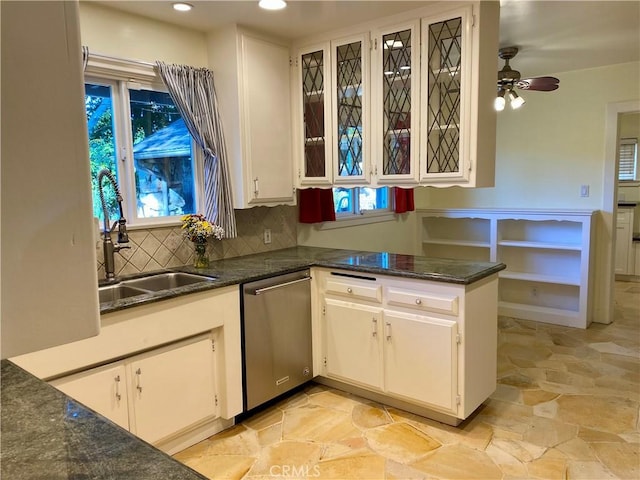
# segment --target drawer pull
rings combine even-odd
[[[347,292],[351,294],[352,292],[353,294],[353,289],[350,287],[348,287],[347,290]]]
[[[139,368],[135,371],[136,377],[136,381],[137,385],[136,386],[137,390],[141,393],[142,392],[141,377],[141,373],[142,373],[140,368]]]
[[[415,302],[417,305],[421,305],[422,304],[422,300],[420,299],[416,299]]]
[[[114,379],[116,387],[115,397],[119,402],[121,399],[121,395],[119,392],[119,384],[121,380],[120,379],[120,375],[117,375]]]

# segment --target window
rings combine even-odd
[[[619,151],[619,155],[618,162],[619,166],[618,181],[635,181],[640,179],[638,175],[637,146],[637,138],[624,138],[620,140]]]
[[[385,213],[391,213],[390,189],[388,187],[376,188],[363,187],[351,188],[344,188],[341,187],[333,189],[334,204],[337,218],[345,218],[363,215],[368,215]]]
[[[87,79],[85,85],[85,98],[92,179],[94,216],[102,220],[103,216],[96,175],[103,167],[111,170],[118,180],[123,199],[125,217],[133,225],[151,225],[174,223],[184,214],[196,212],[198,199],[196,189],[198,173],[194,159],[193,141],[176,107],[162,85],[150,84],[130,84],[125,81],[101,79]],[[118,213],[114,190],[104,181],[105,200],[108,206],[110,218],[114,219]]]

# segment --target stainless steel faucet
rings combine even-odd
[[[99,194],[103,211],[103,249],[104,257],[105,279],[110,280],[115,279],[115,264],[114,253],[118,252],[122,249],[130,248],[130,246],[122,245],[129,242],[126,226],[126,219],[124,218],[122,204],[123,199],[121,195],[115,178],[109,169],[102,169],[98,174],[97,178]],[[104,197],[102,182],[103,177],[106,177],[112,185],[115,191],[119,209],[120,218],[109,228],[109,214]],[[116,244],[114,244],[111,237],[111,233],[117,225],[118,227],[118,239]]]

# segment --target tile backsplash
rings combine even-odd
[[[297,207],[285,206],[276,207],[256,207],[244,210],[235,210],[239,237],[231,239],[210,240],[208,252],[211,260],[240,256],[291,247],[297,245]],[[115,254],[115,275],[126,275],[192,264],[194,251],[193,244],[182,236],[181,228],[179,226],[129,230],[130,249],[125,249]],[[96,242],[98,279],[104,279],[102,242]],[[264,229],[271,229],[271,244],[264,244]]]

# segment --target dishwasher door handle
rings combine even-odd
[[[311,280],[311,277],[306,277],[270,286],[253,290],[253,291],[246,292],[253,295],[259,295],[266,292],[280,288],[288,286],[302,282],[309,281]]]

